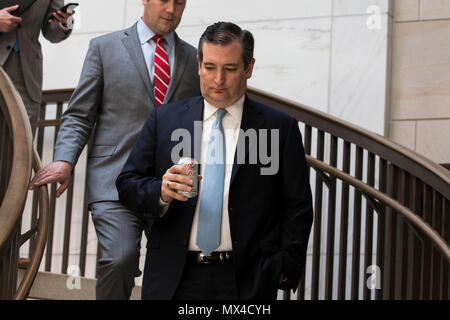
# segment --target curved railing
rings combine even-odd
[[[331,179],[339,179],[359,190],[366,199],[371,202],[374,208],[378,213],[382,212],[381,208],[384,206],[388,206],[406,219],[427,237],[440,251],[448,262],[450,263],[450,246],[432,227],[410,210],[385,194],[341,171],[329,165],[310,156],[306,156],[308,164],[321,174],[328,174],[328,176],[323,176],[325,183],[329,184]]]
[[[340,170],[312,157],[307,155],[307,161],[310,167],[314,169],[323,181],[327,188],[332,189],[336,182],[338,180],[359,191],[377,214],[379,219],[385,212],[387,208],[391,209],[401,219],[414,231],[415,235],[421,242],[420,254],[414,259],[423,259],[425,263],[433,263],[432,259],[426,260],[423,256],[425,250],[436,249],[435,255],[439,259],[442,270],[449,270],[450,266],[450,246],[448,242],[441,237],[437,231],[416,214],[396,200],[377,190],[363,182]],[[368,286],[367,291],[364,296],[365,298],[376,297],[377,293],[375,289],[381,289],[381,274],[375,274],[374,283]],[[439,283],[439,295],[432,297],[438,299],[448,299],[445,290],[446,283],[448,289],[448,272]],[[418,276],[421,281],[420,274],[416,274],[406,279],[402,279],[404,285],[408,285],[412,288],[415,281],[414,276]],[[304,292],[305,288],[304,280],[299,283],[299,290]],[[412,291],[408,295],[400,296],[400,298],[412,299]],[[378,271],[381,272],[378,266],[374,265],[379,269],[372,269],[369,267],[371,273]],[[289,293],[285,293],[283,298],[288,299],[291,298]],[[427,241],[431,244],[428,248],[423,245]],[[342,282],[340,286],[333,288],[337,290],[342,289]],[[331,291],[333,289],[332,284],[326,289]],[[328,275],[324,278],[330,278],[334,275]],[[366,216],[370,215],[371,211],[367,211]],[[353,275],[352,276],[352,281],[357,281]],[[340,267],[337,273],[342,272]],[[419,299],[425,298],[419,295]],[[336,279],[340,276],[335,274]],[[408,270],[401,270],[406,273]],[[413,260],[412,256],[409,260]],[[398,254],[405,254],[401,252]]]
[[[46,187],[40,189],[40,214],[39,219],[35,219],[35,223],[27,233],[21,234],[22,213],[27,195],[31,171],[32,160],[36,171],[41,167],[40,162],[36,154],[32,154],[32,138],[31,129],[26,111],[20,96],[6,73],[0,67],[0,106],[1,110],[0,127],[1,136],[0,143],[0,157],[1,161],[0,180],[0,199],[1,203],[0,212],[0,299],[25,299],[36,276],[45,246],[46,234],[48,226],[48,195]],[[30,259],[26,259],[28,267],[17,290],[17,281],[20,247],[33,236],[37,237],[36,247],[30,253]]]
[[[31,129],[27,126],[28,118],[21,99],[6,73],[0,67],[0,105],[2,116],[0,120],[0,125],[2,134],[0,144],[1,170],[0,179],[1,185],[0,196],[1,200],[0,215],[0,298],[11,298],[15,291],[15,285],[17,274],[17,262],[18,257],[17,246],[22,211],[27,192],[27,186],[30,178],[32,161],[31,146],[32,141],[31,134]]]
[[[433,239],[417,231],[417,227],[393,207],[386,204],[378,208],[373,198],[367,199],[359,189],[350,188],[352,184],[335,176],[327,178],[320,172],[311,172],[311,184],[313,191],[315,213],[305,283],[299,288],[298,299],[447,299],[449,295],[449,267],[442,255],[436,252]],[[251,88],[249,97],[288,113],[299,121],[303,134],[305,149],[311,164],[314,158],[352,177],[354,183],[360,182],[394,200],[415,214],[417,218],[426,223],[448,244],[450,240],[450,175],[449,171],[414,152],[375,134],[327,114],[270,94]],[[367,270],[375,266],[381,273],[380,289],[369,290],[363,280],[367,278]]]
[[[303,134],[305,150],[310,168],[310,177],[314,200],[314,223],[309,244],[306,269],[296,294],[285,294],[285,298],[296,299],[449,299],[449,279],[448,244],[450,240],[450,175],[447,170],[423,157],[382,137],[329,115],[288,100],[277,97],[255,89],[249,89],[249,97],[288,113],[297,119]],[[64,199],[58,199],[60,208],[66,209],[56,215],[56,184],[52,185],[50,191],[50,229],[44,267],[45,271],[66,274],[72,256],[77,255],[77,262],[80,276],[95,277],[95,263],[88,263],[95,251],[88,250],[89,218],[85,194],[81,197],[72,180]],[[46,140],[46,129],[56,138],[60,118],[64,108],[72,93],[71,89],[44,92],[42,114],[49,109],[53,110],[53,118],[40,120],[37,138],[37,150],[41,156],[45,154],[45,148],[52,149]],[[84,158],[79,161],[74,172],[75,180],[80,179],[86,183]],[[52,249],[60,244],[53,241],[55,232],[62,241],[62,249],[55,256]],[[76,230],[72,225],[72,220],[81,221]],[[75,195],[83,201],[74,201]],[[63,222],[56,222],[57,217],[62,218]],[[72,250],[73,242],[79,243]]]
[[[31,173],[32,155],[32,142],[31,131],[28,124],[27,127],[28,118],[24,107],[21,98],[3,69],[0,69],[1,106],[3,115],[2,160],[2,171],[10,175],[3,182],[8,181],[0,209],[0,248],[5,246],[20,218],[22,211],[22,207],[27,195],[27,188]],[[11,158],[3,157],[12,151]],[[4,138],[9,136],[9,140]],[[9,170],[4,170],[4,168],[9,168]]]
[[[39,186],[39,217],[35,217],[35,221],[29,230],[22,234],[19,239],[19,247],[20,247],[33,237],[34,247],[29,249],[29,254],[30,258],[26,259],[27,260],[26,270],[19,285],[14,297],[15,300],[22,300],[27,298],[40,267],[47,240],[49,221],[49,198],[47,185]],[[36,150],[33,150],[33,170],[35,173],[42,169],[42,164]]]

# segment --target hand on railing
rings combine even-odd
[[[31,190],[42,185],[56,182],[60,183],[60,187],[56,190],[56,197],[59,197],[67,188],[69,184],[73,167],[70,163],[63,161],[55,161],[38,171],[37,173],[31,181],[29,185],[29,189]]]

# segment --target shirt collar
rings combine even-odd
[[[226,111],[236,120],[240,122],[242,118],[243,109],[245,98],[245,93],[242,97],[233,104],[227,107],[226,106]],[[203,121],[207,120],[216,113],[219,108],[216,107],[212,105],[205,99],[204,100],[204,108]]]
[[[155,33],[143,22],[142,18],[140,18],[137,23],[137,29],[139,40],[141,45],[145,44],[147,42],[155,36]],[[173,48],[175,43],[175,39],[174,32],[169,32],[171,33],[167,34],[163,37],[165,42],[165,45],[167,45],[171,48]]]

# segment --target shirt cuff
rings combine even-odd
[[[165,215],[169,207],[170,203],[164,202],[161,198],[160,196],[159,201],[159,216],[162,217]]]

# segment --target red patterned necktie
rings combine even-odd
[[[154,58],[154,89],[157,106],[159,106],[163,103],[170,81],[170,73],[168,55],[164,47],[163,40],[160,36],[154,35],[153,39],[156,43]]]

